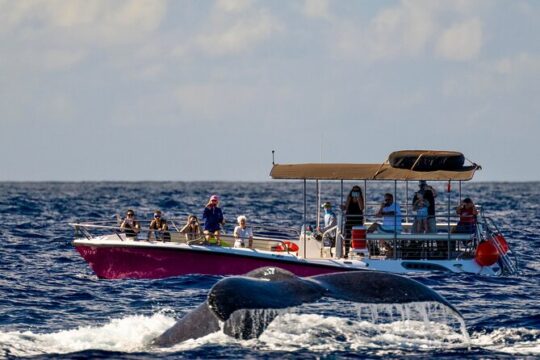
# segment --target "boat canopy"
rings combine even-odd
[[[391,154],[388,161],[382,164],[316,163],[294,164],[274,164],[270,174],[273,179],[301,179],[324,180],[405,180],[458,181],[467,181],[472,179],[476,170],[482,169],[479,165],[473,163],[469,166],[457,165],[454,160],[459,156],[463,157],[462,153],[418,150],[411,151],[399,151]],[[449,165],[448,158],[454,162]]]
[[[471,180],[478,167],[474,167],[459,171],[440,170],[434,171],[416,171],[404,169],[394,168],[387,164],[342,164],[307,163],[305,164],[275,164],[272,169],[270,175],[274,179],[291,179],[336,180],[421,180],[442,181],[446,180],[465,181]]]

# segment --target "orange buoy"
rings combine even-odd
[[[289,250],[287,251],[291,252],[297,252],[299,249],[298,245],[290,241],[283,241],[282,243],[272,248],[273,251],[281,252]]]
[[[498,243],[500,246],[503,255],[507,253],[509,249],[509,247],[503,235],[501,234],[496,234],[494,238]]]
[[[499,253],[497,249],[494,244],[490,241],[484,241],[477,246],[475,257],[475,261],[481,266],[488,266],[492,265],[497,262],[499,257]]]

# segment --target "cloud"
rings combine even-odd
[[[453,25],[442,33],[438,40],[436,47],[436,53],[445,59],[457,61],[466,61],[474,59],[479,56],[482,45],[483,34],[482,31],[482,22],[478,19],[469,19]]]
[[[235,13],[244,11],[252,5],[252,1],[250,0],[217,0],[215,4],[217,10],[220,11]]]
[[[363,25],[355,22],[339,20],[345,26],[339,26],[342,30],[338,34],[338,47],[347,54],[369,61],[385,60],[401,56],[412,56],[417,55],[425,50],[436,27],[433,16],[432,8],[416,2],[402,2],[398,5],[380,10],[367,24]]]
[[[329,4],[328,0],[305,0],[304,2],[303,9],[302,9],[305,16],[309,18],[320,18],[327,19],[331,18],[329,10]]]
[[[224,55],[244,52],[258,45],[269,38],[274,34],[281,30],[281,26],[278,20],[265,10],[261,9],[256,11],[247,13],[242,16],[229,19],[218,15],[216,20],[209,26],[211,30],[197,36],[194,42],[197,48],[210,55]]]
[[[97,40],[104,43],[128,41],[140,34],[153,31],[159,26],[166,12],[167,1],[161,0],[150,0],[100,1],[73,0],[67,1],[57,0],[0,1],[0,33],[10,31],[18,33],[36,34],[42,32],[51,33],[55,32],[66,37],[71,36]]]

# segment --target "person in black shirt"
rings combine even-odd
[[[424,199],[429,203],[428,210],[428,226],[427,233],[437,233],[436,223],[435,199],[437,197],[437,193],[435,189],[431,186],[427,184],[426,180],[420,180],[419,183],[419,189],[417,193],[416,192],[412,201],[413,205],[418,199],[417,194],[418,193],[422,194]]]
[[[345,238],[344,242],[345,248],[345,257],[348,257],[348,255],[351,243],[351,235],[352,227],[362,225],[364,224],[364,220],[363,213],[365,205],[363,196],[361,188],[355,184],[351,190],[348,196],[343,208],[345,213]]]

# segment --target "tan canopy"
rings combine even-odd
[[[465,167],[463,170],[455,171],[442,170],[432,171],[415,171],[391,167],[389,164],[333,164],[309,163],[307,164],[275,164],[272,169],[270,175],[274,179],[296,179],[341,180],[422,180],[443,181],[448,180],[467,181],[472,179],[476,170],[481,168],[477,165]]]

